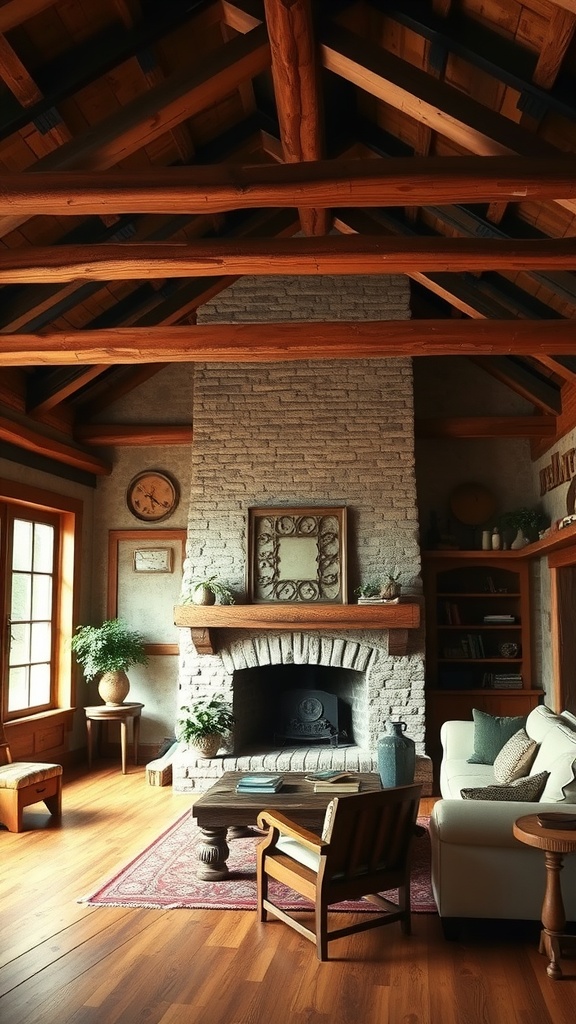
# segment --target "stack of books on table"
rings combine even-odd
[[[306,776],[306,780],[313,784],[313,791],[321,793],[326,792],[339,793],[348,792],[352,793],[360,791],[361,785],[360,781],[353,773],[336,770],[328,770],[309,774]]]
[[[253,793],[272,794],[278,792],[282,787],[284,780],[284,775],[247,775],[242,777],[237,783],[236,788],[236,793]]]

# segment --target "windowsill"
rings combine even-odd
[[[62,717],[72,716],[75,710],[75,707],[62,708],[52,709],[31,715],[24,716],[10,720],[4,723],[5,730],[20,725],[32,724],[48,720],[54,721]]]

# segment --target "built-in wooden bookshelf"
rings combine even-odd
[[[532,669],[529,574],[529,562],[514,552],[452,551],[423,552],[426,619],[426,726],[428,751],[433,757],[438,753],[440,727],[447,719],[470,719],[473,707],[495,715],[525,715],[541,700],[541,691],[534,683]]]

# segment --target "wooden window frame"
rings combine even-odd
[[[77,582],[80,578],[83,504],[80,500],[43,489],[0,478],[0,504],[11,507],[11,515],[19,507],[28,515],[47,513],[58,519],[60,536],[58,566],[54,578],[57,587],[53,676],[51,691],[51,706],[44,711],[33,711],[26,709],[8,714],[6,710],[7,696],[2,685],[1,704],[6,723],[15,723],[54,715],[58,710],[70,710],[76,705],[76,685],[72,670],[72,658],[69,641],[78,617],[78,589]],[[3,542],[0,552],[0,572],[6,580],[7,567],[6,563],[7,551]],[[6,516],[2,516],[4,537]],[[6,587],[2,599],[5,605]]]

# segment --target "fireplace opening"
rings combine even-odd
[[[233,680],[233,697],[235,754],[240,755],[248,749],[272,750],[288,746],[293,747],[362,745],[362,741],[366,742],[367,719],[365,674],[354,670],[318,665],[275,665],[234,671]]]

